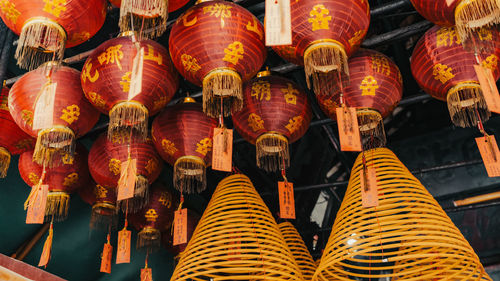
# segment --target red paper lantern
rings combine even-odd
[[[3,87],[0,94],[0,170],[0,177],[3,178],[7,176],[7,171],[10,165],[11,155],[21,154],[27,150],[33,149],[35,143],[34,139],[22,131],[13,120],[9,111],[8,104],[8,100],[9,88]]]
[[[91,148],[89,154],[89,166],[90,172],[94,180],[99,184],[106,187],[112,187],[116,188],[121,174],[121,168],[122,164],[129,159],[136,159],[136,176],[134,197],[130,199],[118,201],[118,203],[125,212],[128,204],[128,212],[136,212],[148,202],[149,185],[157,179],[162,169],[162,163],[150,139],[145,142],[139,142],[134,138],[125,142],[113,142],[107,139],[106,135],[102,134],[94,143]]]
[[[83,201],[92,206],[92,211],[89,225],[91,229],[99,229],[108,231],[110,228],[115,229],[117,225],[116,191],[114,186],[110,187],[105,187],[95,183],[91,183],[78,190],[78,192]]]
[[[25,74],[14,84],[9,95],[9,109],[14,120],[21,129],[31,136],[37,138],[33,160],[42,165],[52,166],[60,163],[60,158],[66,154],[72,154],[74,150],[74,140],[90,131],[98,121],[99,114],[85,98],[80,84],[80,72],[72,68],[48,63],[47,67],[41,67]],[[52,115],[48,104],[44,106],[38,98],[45,92],[44,97],[49,96],[50,88],[55,88],[55,92]],[[35,109],[38,101],[39,107],[39,116]],[[37,122],[44,119],[48,122]]]
[[[496,24],[500,23],[500,2],[496,0],[411,0],[415,8],[423,17],[436,24],[442,26],[452,26],[456,25],[457,34],[462,42],[466,42],[471,37],[472,37],[484,27],[492,26]]]
[[[92,104],[102,112],[110,115],[110,122],[108,128],[108,138],[119,138],[120,134],[125,133],[128,137],[130,128],[139,133],[145,139],[147,135],[148,116],[153,116],[166,106],[177,90],[178,86],[178,75],[170,59],[167,49],[152,40],[144,40],[135,45],[131,36],[123,36],[106,41],[101,45],[86,59],[81,77],[81,83],[86,96]],[[129,98],[129,90],[132,83],[131,79],[134,59],[138,52],[137,46],[144,48],[142,87],[140,93]]]
[[[297,64],[304,66],[308,87],[310,88],[310,79],[312,79],[313,88],[316,94],[327,95],[332,95],[341,81],[347,87],[349,79],[348,57],[356,51],[367,33],[370,21],[370,14],[368,1],[350,0],[304,0],[302,1],[291,1],[292,37],[292,45],[273,47],[276,53],[285,59]]]
[[[224,116],[229,116],[231,111],[239,111],[242,107],[242,83],[252,78],[262,66],[266,57],[266,49],[264,43],[264,34],[263,27],[259,20],[248,11],[236,4],[220,0],[200,2],[185,12],[172,27],[169,42],[170,51],[174,64],[183,77],[192,83],[203,87],[203,111],[212,117],[218,117],[223,110]]]
[[[106,16],[107,1],[103,0],[46,0],[42,1],[22,0],[2,0],[0,4],[0,17],[11,30],[19,36],[15,57],[22,68],[33,69],[45,62],[52,60],[62,60],[66,47],[72,47],[81,44],[97,33],[103,24]]]
[[[194,102],[193,98],[186,98],[184,102],[168,108],[157,116],[153,122],[152,129],[152,135],[153,141],[157,150],[165,161],[174,167],[174,186],[178,191],[190,193],[203,191],[206,187],[206,167],[211,165],[213,129],[217,126],[217,121],[205,115],[200,104]]]
[[[296,141],[305,134],[312,118],[310,104],[306,93],[295,83],[287,79],[275,76],[270,76],[270,71],[263,71],[250,81],[244,85],[244,99],[245,107],[239,112],[233,114],[233,123],[235,128],[241,136],[249,142],[256,145],[256,154],[257,166],[267,171],[274,171],[289,168],[289,155],[288,144]]]
[[[172,191],[167,189],[165,185],[158,182],[152,185],[151,189],[149,202],[138,212],[130,216],[130,222],[138,232],[136,247],[139,249],[155,249],[159,247],[161,242],[161,232],[170,229],[174,219],[174,213],[178,206],[179,199]]]
[[[63,157],[64,165],[51,168],[41,166],[32,161],[33,154],[33,150],[25,152],[21,154],[18,165],[19,171],[22,178],[28,186],[36,186],[39,184],[47,184],[49,188],[45,213],[46,220],[50,220],[53,215],[55,220],[63,220],[67,218],[70,199],[70,194],[82,187],[86,186],[89,182],[89,170],[87,164],[87,159],[88,153],[84,145],[78,144],[75,151],[74,156],[68,155]]]
[[[162,243],[165,248],[174,255],[176,260],[178,259],[180,255],[186,248],[188,243],[191,238],[198,223],[201,218],[201,216],[191,209],[187,209],[187,227],[186,225],[187,231],[187,243],[182,244],[173,246],[173,231],[170,229],[163,232],[162,239]]]
[[[368,149],[372,148],[385,146],[386,142],[383,119],[389,115],[401,100],[403,91],[403,84],[401,74],[396,64],[389,58],[383,54],[376,51],[365,49],[361,49],[349,59],[348,63],[351,73],[349,86],[343,89],[343,99],[346,106],[357,108],[358,121],[364,149]],[[336,92],[333,96],[329,97],[323,96],[318,96],[318,100],[321,108],[331,119],[336,120],[336,110],[340,105],[340,92]]]
[[[454,124],[461,127],[474,126],[480,121],[485,121],[489,118],[490,114],[483,96],[474,67],[477,62],[475,55],[464,50],[454,27],[443,27],[435,26],[426,32],[418,42],[414,50],[411,61],[411,67],[414,78],[423,90],[435,98],[447,102],[451,119]],[[485,42],[490,42],[496,46],[491,53],[477,55],[482,62],[482,66],[492,70],[495,81],[500,77],[498,62],[500,55],[500,36],[497,30],[488,30],[487,35],[482,37]]]

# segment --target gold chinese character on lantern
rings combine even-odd
[[[485,41],[489,41],[493,40],[493,36],[492,31],[488,28],[483,28],[485,27],[478,29],[478,36],[480,40]]]
[[[122,87],[122,91],[126,93],[128,93],[130,89],[131,71],[127,71],[121,78],[121,81],[119,82]]]
[[[161,143],[162,145],[162,147],[165,153],[170,154],[168,155],[173,156],[178,150],[175,146],[175,144],[169,140],[165,139],[163,139]]]
[[[74,157],[69,153],[65,153],[62,158],[62,160],[63,164],[68,165],[72,165],[74,162]]]
[[[493,54],[489,56],[481,62],[481,65],[486,68],[490,69],[493,71],[495,71],[497,67],[498,63],[498,57],[494,54]]]
[[[109,171],[113,173],[115,175],[119,175],[121,170],[121,161],[119,159],[113,158],[111,159],[110,160],[108,166]]]
[[[356,31],[353,37],[349,39],[349,43],[351,47],[360,45],[363,38],[365,34],[365,31],[363,30],[359,30],[357,31]]]
[[[65,6],[67,1],[65,0],[43,0],[43,1],[45,4],[43,11],[44,11],[53,15],[60,18],[61,12],[66,11],[66,7]]]
[[[181,61],[183,65],[185,70],[189,72],[196,73],[199,69],[200,71],[201,67],[198,63],[196,58],[194,58],[190,55],[186,54],[182,54],[181,57]]]
[[[106,104],[104,99],[98,94],[94,92],[89,92],[87,93],[86,94],[87,98],[91,101],[91,103],[95,105],[96,107],[104,109]]]
[[[8,104],[8,97],[6,94],[1,100],[0,105],[0,109],[4,110],[9,111]]]
[[[231,16],[231,10],[230,10],[232,7],[228,5],[217,3],[215,4],[214,4],[203,7],[203,13],[205,14],[209,13],[209,16],[214,16],[221,19],[221,26],[222,28],[226,25],[225,24],[224,18],[230,18]]]
[[[435,80],[439,80],[442,84],[444,84],[451,79],[455,77],[455,76],[452,72],[452,68],[442,64],[435,64],[433,68],[433,75]]]
[[[153,159],[149,159],[145,167],[146,171],[151,175],[158,169],[159,165],[158,161],[157,160],[152,158]]]
[[[21,117],[22,119],[27,125],[32,126],[33,122],[33,112],[28,110],[22,110],[21,113]]]
[[[168,208],[170,208],[172,205],[172,198],[171,194],[166,192],[162,192],[158,200],[162,205]]]
[[[90,33],[86,31],[83,31],[79,33],[74,33],[71,38],[70,40],[71,42],[80,41],[87,41],[90,37]]]
[[[62,109],[62,114],[60,118],[61,119],[65,121],[69,124],[71,124],[75,121],[77,121],[80,115],[80,108],[76,105],[71,105],[69,106],[68,106],[64,109]]]
[[[14,4],[7,0],[0,0],[0,9],[2,12],[6,17],[6,18],[14,24],[16,24],[17,20],[21,13],[15,8],[15,4]]]
[[[360,90],[362,90],[362,96],[367,96],[367,95],[371,96],[375,96],[376,92],[376,91],[379,87],[377,80],[372,76],[370,74],[363,79],[361,84],[360,86]]]
[[[251,127],[254,132],[261,130],[264,130],[264,120],[262,120],[260,116],[254,113],[251,113],[248,117],[247,122],[248,120],[248,125]]]
[[[197,145],[197,147],[196,152],[197,152],[205,156],[206,156],[207,153],[212,150],[212,139],[210,138],[203,138]]]
[[[235,65],[236,65],[241,58],[243,58],[244,50],[243,45],[240,41],[236,41],[228,45],[224,50],[225,55],[223,59],[223,60],[231,63]]]
[[[148,222],[155,222],[158,217],[157,213],[154,209],[150,209],[145,213],[145,217]]]
[[[294,86],[290,83],[287,83],[287,88],[284,88],[280,89],[284,94],[285,101],[287,104],[291,104],[296,105],[297,97],[296,95],[299,94],[299,91],[293,87]]]
[[[290,133],[291,134],[292,134],[299,129],[302,125],[303,121],[303,117],[299,115],[300,116],[296,116],[289,120],[289,122],[285,127]]]
[[[322,102],[323,105],[326,109],[330,115],[335,114],[336,114],[336,108],[340,106],[336,103],[336,102],[329,99],[327,99]]]
[[[388,58],[385,57],[380,55],[372,55],[371,58],[372,65],[372,69],[377,72],[380,73],[387,75],[391,75],[391,71]]]
[[[195,11],[191,10],[189,10],[178,20],[182,20],[184,26],[189,27],[187,26],[191,26],[197,23],[197,18],[196,16],[190,20],[188,20],[188,17]]]
[[[454,27],[443,27],[438,30],[436,35],[437,39],[437,47],[447,46],[451,46],[455,43],[457,44],[461,44],[461,41]]]
[[[163,96],[157,100],[154,101],[153,107],[153,111],[157,111],[161,109],[166,106],[167,102],[167,97],[165,96]]]
[[[97,184],[98,185],[94,186],[94,189],[93,189],[95,197],[99,199],[106,198],[107,196],[108,190],[102,186]]]
[[[118,45],[108,47],[107,49],[98,56],[98,60],[100,64],[116,63],[119,69],[122,70],[122,67],[120,61],[123,57],[124,56],[122,51],[121,50],[122,45],[118,43]]]
[[[29,179],[33,186],[34,185],[35,185],[39,183],[40,179],[35,173],[30,172],[28,176]]]
[[[329,15],[329,10],[325,8],[326,7],[322,4],[316,4],[309,13],[310,17],[307,21],[312,24],[312,31],[315,31],[321,29],[330,29],[329,25],[329,21],[332,19]]]
[[[249,20],[246,26],[246,29],[250,31],[254,32],[258,35],[260,39],[263,39],[263,30],[261,30],[256,19],[254,18],[253,18],[251,23]]]
[[[271,97],[270,84],[268,81],[258,80],[260,81],[253,82],[252,85],[252,91],[251,96],[256,98],[256,99],[261,101],[264,99],[267,101],[269,101]]]
[[[63,186],[68,187],[72,186],[77,183],[79,178],[78,173],[75,172],[70,174],[65,177],[63,182]]]
[[[98,70],[95,70],[94,74],[92,76],[90,72],[92,68],[92,64],[90,59],[84,66],[82,70],[81,77],[84,83],[85,82],[86,82],[87,77],[91,83],[93,83],[99,78],[99,74]]]
[[[148,44],[147,43],[148,51],[148,52],[144,54],[144,61],[148,60],[156,62],[158,65],[162,65],[163,58],[161,54],[159,52],[156,56],[154,53],[154,48],[152,45]]]

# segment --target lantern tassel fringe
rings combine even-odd
[[[39,131],[33,155],[33,161],[40,165],[45,165],[50,168],[51,167],[60,166],[62,158],[68,155],[73,156],[75,149],[75,134],[69,127],[56,127],[55,128],[45,129]]]
[[[455,126],[464,127],[471,127],[476,126],[479,121],[484,122],[488,120],[491,114],[488,108],[480,87],[478,84],[460,84],[449,90],[447,97],[447,103],[451,119]],[[480,118],[478,118],[478,112]]]
[[[117,209],[115,205],[108,203],[102,203],[100,202],[93,205],[92,208],[90,223],[90,228],[93,229],[107,230],[110,228],[113,230],[115,230],[117,226]]]
[[[462,42],[469,40],[471,36],[472,36],[483,27],[488,27],[500,23],[500,1],[496,0],[475,0],[471,1],[463,1],[455,8],[455,19],[457,32]]]
[[[121,4],[120,11],[119,25],[121,32],[131,31],[142,32],[141,36],[149,39],[153,39],[161,36],[167,30],[168,8],[168,0],[123,0]]]
[[[221,68],[212,71],[203,78],[203,110],[209,117],[217,118],[223,110],[224,117],[230,116],[231,112],[236,112],[242,110],[243,102],[242,81],[240,75],[233,70],[225,68]],[[222,100],[222,110],[221,108],[221,98]]]
[[[314,92],[318,95],[330,96],[339,89],[339,83],[342,83],[343,88],[347,86],[349,81],[348,57],[343,47],[337,43],[328,41],[315,43],[307,48],[304,54],[304,69],[308,88],[311,89],[311,78]]]
[[[184,156],[179,158],[176,162],[174,166],[174,187],[178,190],[183,193],[199,193],[206,189],[206,165],[202,159],[194,156]]]
[[[138,233],[136,245],[137,249],[146,249],[150,252],[156,250],[160,247],[161,237],[161,232],[157,229],[150,227],[146,227],[143,229]]]
[[[122,143],[126,140],[130,141],[129,136],[131,135],[130,130],[134,133],[134,136],[138,136],[141,141],[145,141],[148,136],[148,122],[149,114],[147,108],[143,105],[134,101],[120,102],[112,108],[109,113],[110,119],[108,129],[108,139],[115,143],[117,142]]]
[[[68,214],[69,207],[70,201],[70,195],[65,192],[56,191],[58,192],[49,192],[47,196],[47,201],[45,215],[45,221],[49,221],[53,215],[55,221],[62,221],[66,219]]]
[[[278,133],[274,133],[266,133],[258,137],[256,141],[256,158],[257,166],[262,169],[268,172],[272,172],[288,168],[290,164],[289,149],[289,144],[287,139],[282,135]]]
[[[32,70],[44,63],[50,61],[55,60],[60,62],[63,58],[66,44],[66,34],[63,28],[57,23],[47,18],[35,18],[35,19],[28,21],[23,27],[19,36],[15,57],[19,66],[24,69]]]
[[[383,119],[379,112],[369,109],[362,109],[357,111],[358,122],[359,124],[359,128],[362,140],[363,148],[365,150],[371,149],[379,147],[384,147],[386,144],[386,136],[384,126]]]
[[[11,157],[11,155],[8,150],[3,147],[0,147],[0,178],[4,178],[7,176],[7,172],[10,165]]]
[[[135,213],[145,206],[149,200],[149,182],[147,178],[139,174],[136,178],[134,192],[134,197],[125,200],[117,201],[119,209],[126,213],[127,205],[128,200],[128,213]]]

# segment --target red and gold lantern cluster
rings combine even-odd
[[[107,1],[103,0],[48,0],[42,1],[20,0],[2,0],[0,4],[0,16],[6,25],[19,36],[15,57],[22,68],[33,69],[45,62],[53,60],[61,61],[66,47],[72,47],[81,44],[97,33],[103,24],[106,16]]]
[[[321,108],[331,119],[336,120],[336,110],[341,104],[341,100],[347,107],[355,107],[357,111],[358,122],[364,150],[372,148],[385,146],[386,142],[385,132],[383,124],[383,119],[388,116],[401,100],[403,92],[403,84],[401,74],[396,64],[389,58],[383,54],[376,51],[365,49],[361,49],[349,59],[348,63],[351,73],[349,86],[344,88],[342,92],[338,91],[332,97],[322,96],[318,96],[318,100]]]
[[[495,81],[500,77],[498,62],[500,55],[500,36],[497,30],[489,29],[483,29],[484,34],[478,37],[485,42],[489,42],[495,46],[491,52],[487,53],[474,54],[465,51],[460,44],[461,42],[456,31],[455,27],[444,27],[434,26],[419,40],[414,50],[411,61],[411,67],[414,78],[423,90],[435,98],[447,102],[451,119],[454,124],[461,127],[475,126],[481,121],[486,121],[490,115],[474,67],[479,61],[482,67],[492,70]]]
[[[368,30],[370,19],[369,6],[368,1],[362,0],[307,0],[303,1],[291,1],[292,37],[292,45],[272,47],[280,56],[294,63],[304,66],[308,87],[312,85],[315,93],[322,95],[332,95],[341,82],[346,87],[349,80],[348,58],[358,49]]]
[[[56,220],[63,220],[67,217],[70,200],[70,194],[87,185],[89,181],[89,170],[87,164],[87,159],[88,153],[86,149],[83,145],[77,144],[75,154],[72,156],[68,154],[63,159],[64,164],[57,167],[50,168],[39,165],[32,161],[33,154],[33,150],[25,152],[21,154],[18,165],[20,174],[26,184],[33,187],[31,191],[36,191],[37,187],[42,184],[48,185],[48,192],[45,212],[46,220],[52,217]]]
[[[9,88],[3,87],[0,94],[0,166],[0,177],[3,178],[7,176],[7,171],[10,165],[11,155],[19,154],[33,148],[35,144],[34,139],[22,131],[14,121],[11,116],[8,106],[8,102]]]
[[[438,25],[448,27],[456,25],[456,31],[459,39],[463,44],[470,42],[477,46],[477,34],[485,27],[493,26],[500,23],[500,2],[496,0],[411,0],[416,10],[424,17],[430,21]]]
[[[98,184],[92,183],[79,190],[79,194],[83,201],[92,206],[90,222],[90,229],[96,229],[107,230],[111,228],[114,229],[117,224],[117,213],[118,215],[116,204],[116,192],[115,187],[105,187]]]
[[[266,49],[264,43],[264,34],[263,27],[259,20],[248,11],[236,4],[220,0],[200,2],[185,12],[176,22],[172,28],[169,40],[170,53],[176,67],[183,77],[190,82],[203,88],[203,111],[213,118],[220,115],[229,116],[232,111],[239,111],[242,107],[242,83],[252,78],[259,70],[263,64],[266,57]]]
[[[153,122],[152,129],[152,136],[155,147],[165,161],[174,167],[174,187],[182,193],[185,192],[190,193],[203,191],[206,187],[206,168],[211,164],[212,152],[212,145],[213,130],[217,125],[217,121],[205,115],[202,110],[202,106],[194,101],[192,98],[186,98],[183,103],[180,103],[168,108],[157,116]]]
[[[124,211],[135,212],[144,206],[148,201],[149,187],[158,177],[162,168],[162,163],[150,139],[145,142],[139,142],[134,137],[125,141],[110,141],[104,133],[94,143],[90,150],[88,159],[91,174],[96,183],[106,188],[115,188],[117,191],[118,184],[122,171],[122,163],[136,159],[136,173],[133,198],[119,201],[118,203]]]
[[[108,138],[117,138],[121,134],[129,135],[131,130],[144,138],[148,135],[147,128],[149,116],[153,116],[166,106],[178,88],[178,75],[171,61],[167,50],[159,44],[151,40],[145,40],[134,43],[132,32],[129,36],[123,36],[109,40],[100,45],[86,60],[81,77],[81,83],[86,96],[91,103],[102,112],[110,116],[108,131]],[[143,48],[142,65],[142,77],[137,77],[133,74],[134,58],[138,56],[141,48]],[[131,92],[137,83],[142,84],[139,92]],[[136,79],[141,81],[131,81]]]
[[[250,81],[244,85],[244,99],[245,107],[239,112],[233,114],[233,122],[235,128],[241,136],[249,142],[256,145],[256,154],[257,166],[267,171],[275,171],[289,167],[290,159],[288,145],[294,142],[304,135],[307,130],[312,117],[310,105],[307,95],[300,87],[290,80],[275,76],[270,76],[270,71],[263,71]]]
[[[130,222],[138,232],[139,231],[136,245],[138,249],[155,249],[159,247],[161,242],[162,232],[170,230],[174,217],[174,213],[177,208],[178,197],[174,193],[166,188],[166,186],[157,182],[152,185],[148,204],[140,211],[130,217]]]
[[[80,73],[73,68],[62,66],[49,62],[46,67],[41,67],[25,74],[14,84],[10,92],[8,101],[10,112],[15,122],[24,132],[37,139],[33,160],[42,165],[50,166],[60,164],[61,158],[67,154],[73,155],[75,139],[82,136],[93,128],[99,118],[99,114],[85,98],[80,83]]]

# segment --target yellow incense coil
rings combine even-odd
[[[218,185],[208,205],[174,271],[171,280],[201,280],[265,280],[269,281],[276,280],[304,280],[296,263],[271,213],[253,186],[249,178],[244,175],[236,174],[225,178]]]
[[[347,190],[319,265],[312,280],[355,280],[362,278],[401,280],[409,281],[418,280],[487,280],[484,270],[477,256],[470,245],[434,198],[388,148],[377,148],[364,152],[366,167],[375,168],[378,188],[378,207],[362,207],[360,175],[363,171],[363,152],[359,155],[353,167]]]
[[[311,280],[317,266],[306,246],[303,240],[293,225],[289,222],[283,222],[278,225],[281,232],[289,249],[294,257],[305,280]]]

